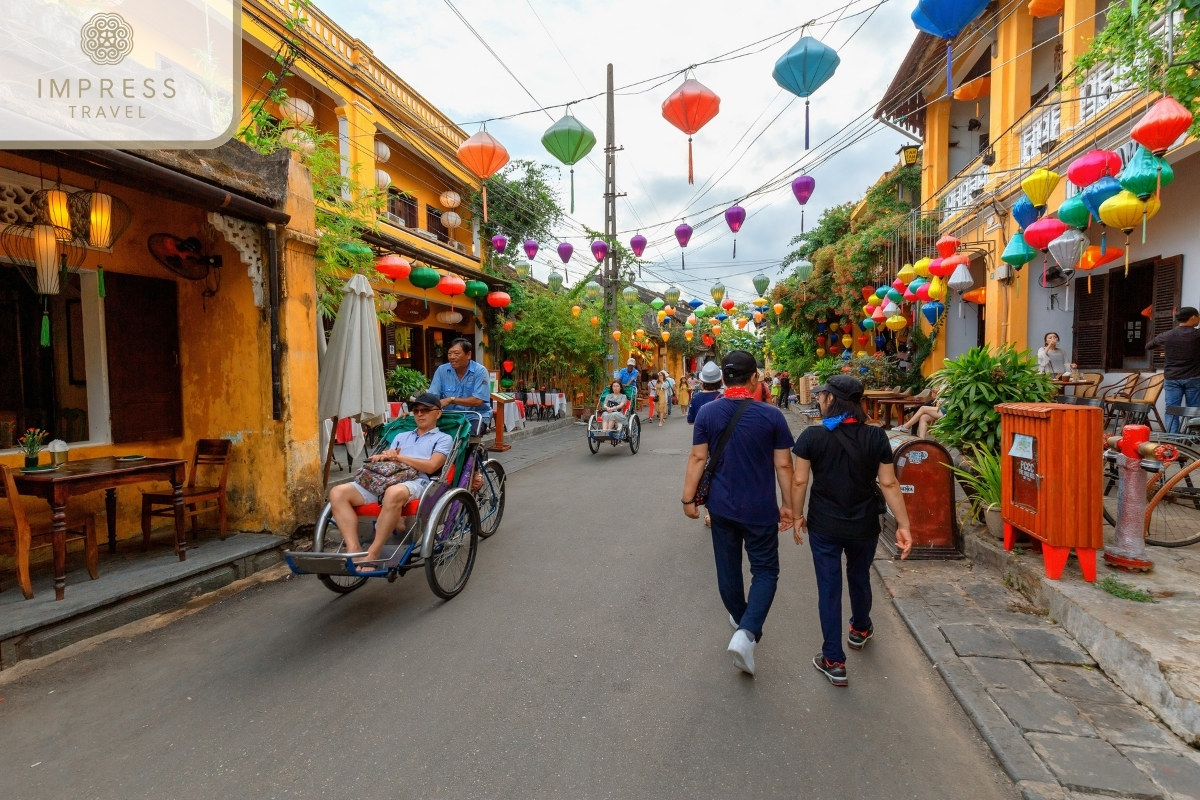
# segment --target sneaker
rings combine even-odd
[[[753,654],[756,643],[746,631],[739,629],[734,634],[728,646],[727,651],[732,654],[734,663],[741,670],[751,675],[755,674],[755,668]]]
[[[728,618],[731,626],[736,631],[738,627],[738,622],[733,618],[731,613]]]
[[[843,663],[826,661],[822,655],[819,654],[814,657],[813,662],[814,667],[824,675],[833,686],[844,687],[848,686],[848,680],[846,668]]]
[[[850,626],[848,637],[848,646],[855,650],[862,650],[867,642],[872,638],[873,630],[859,631]]]

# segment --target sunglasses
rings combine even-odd
[[[436,410],[441,410],[422,406],[418,406],[413,409],[413,414],[426,413],[431,413]]]

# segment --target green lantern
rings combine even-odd
[[[1018,231],[1011,238],[1001,256],[1001,260],[1018,270],[1031,261],[1036,255],[1036,251],[1027,244],[1022,233]]]
[[[514,268],[519,280],[524,280],[529,277],[530,270],[530,266],[528,262],[519,262]]]
[[[760,273],[751,280],[758,294],[761,296],[765,294],[770,285],[770,279],[766,276]]]
[[[1143,202],[1153,195],[1157,194],[1161,188],[1174,181],[1174,171],[1165,159],[1155,155],[1143,146],[1139,146],[1134,155],[1121,171],[1120,182],[1123,188],[1133,193]]]
[[[671,286],[663,294],[666,304],[673,306],[677,306],[681,293],[677,287]]]
[[[814,269],[814,265],[810,262],[806,260],[802,260],[796,264],[795,272],[797,279],[802,283],[806,283],[812,276]]]
[[[512,387],[514,383],[513,379],[507,378],[503,378],[500,382],[501,388],[508,389]]]
[[[724,285],[718,282],[711,287],[710,292],[715,304],[720,304],[725,295],[725,289]]]
[[[481,281],[474,280],[467,282],[465,292],[466,296],[474,300],[480,300],[486,298],[490,290],[487,284]]]
[[[639,293],[636,287],[630,285],[623,288],[622,295],[626,302],[631,304],[637,301]]]
[[[561,292],[563,285],[563,276],[555,270],[552,270],[547,279],[547,283],[552,292],[556,294]]]
[[[573,165],[587,156],[596,143],[596,138],[592,131],[574,117],[568,107],[567,114],[546,130],[541,139],[543,146],[560,162],[571,167],[571,191],[570,212],[574,213],[574,194]]]
[[[600,284],[593,280],[589,280],[584,287],[584,293],[585,297],[588,302],[595,302],[600,298],[602,291]]]
[[[428,307],[427,290],[438,285],[441,277],[437,271],[427,266],[420,266],[413,269],[408,278],[410,283],[416,287],[426,291],[425,303]]]
[[[666,304],[662,298],[655,297],[650,304],[656,311],[661,310]]]
[[[1081,193],[1069,198],[1061,203],[1056,213],[1059,220],[1074,228],[1082,230],[1088,228],[1090,217],[1090,213],[1083,201]]]

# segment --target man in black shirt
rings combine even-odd
[[[905,559],[912,545],[908,517],[894,468],[891,444],[882,429],[867,425],[861,402],[864,385],[849,375],[836,375],[814,390],[822,413],[822,424],[809,426],[799,436],[794,447],[795,462],[791,495],[795,543],[800,544],[807,528],[818,587],[818,605],[824,642],[822,652],[815,656],[812,663],[835,686],[849,685],[841,639],[842,613],[842,556],[844,552],[852,614],[847,644],[860,651],[872,636],[870,570],[880,531],[881,500],[885,501],[897,523],[896,539]],[[811,472],[813,487],[806,520],[804,507]]]
[[[1165,406],[1200,407],[1200,327],[1200,311],[1193,307],[1182,307],[1176,314],[1178,326],[1151,339],[1146,346],[1147,350],[1163,348],[1165,357]],[[1168,431],[1175,434],[1179,428],[1179,417],[1167,416]]]

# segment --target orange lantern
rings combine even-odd
[[[990,75],[986,75],[961,84],[953,93],[953,99],[966,102],[977,100],[990,94],[991,84],[991,80]],[[1063,0],[1057,0],[1061,12]]]
[[[463,142],[458,149],[458,158],[466,167],[482,181],[483,222],[488,222],[486,180],[505,166],[509,160],[509,154],[502,144],[483,129]]]
[[[621,338],[622,334],[620,330],[614,330],[611,335],[614,340],[619,342]]]
[[[963,293],[962,298],[963,300],[980,305],[986,304],[986,286],[982,286]]]
[[[694,331],[690,329],[684,331],[685,340],[689,342],[693,339],[694,335]]]
[[[1057,16],[1063,13],[1065,3],[1064,0],[1030,0],[1027,7],[1029,15],[1036,18],[1040,18]]]
[[[694,79],[687,79],[662,103],[662,114],[665,119],[688,136],[688,184],[694,184],[694,177],[692,146],[692,136],[719,113],[720,99],[717,95]]]
[[[592,316],[590,319],[590,323],[593,327],[597,327],[600,321],[598,316]]]
[[[784,309],[783,303],[775,303],[773,306],[773,310],[776,315],[780,315]]]
[[[1116,261],[1124,256],[1124,249],[1108,246],[1105,253],[1101,256],[1101,248],[1096,245],[1091,245],[1086,249],[1077,266],[1078,270],[1088,272],[1100,266]],[[1088,279],[1088,293],[1092,290],[1090,273]]]
[[[711,329],[713,336],[719,336],[721,333],[721,326],[718,324],[713,324]]]
[[[513,330],[515,326],[513,320],[505,320],[502,326],[504,331],[509,332]]]
[[[577,305],[574,305],[571,310],[573,317],[579,317],[581,313],[581,307]]]
[[[664,343],[668,341],[670,337],[670,333],[665,330],[661,332],[661,337]]]

